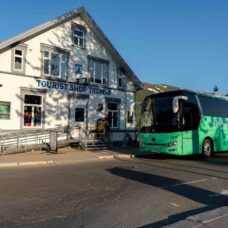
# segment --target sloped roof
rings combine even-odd
[[[77,16],[81,16],[94,33],[96,34],[103,44],[110,52],[119,65],[124,68],[126,72],[137,88],[142,88],[143,86],[141,82],[119,53],[112,44],[99,27],[95,22],[93,19],[85,9],[84,7],[80,7],[54,19],[42,24],[27,31],[11,38],[1,43],[0,44],[0,53],[1,53],[21,43],[23,43],[31,38],[43,33],[44,32],[53,28],[72,19]]]

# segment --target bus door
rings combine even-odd
[[[200,117],[197,106],[193,103],[188,101],[184,101],[183,100],[181,109],[182,113],[180,121],[181,121],[182,137],[183,143],[182,141],[183,149],[183,155],[187,155],[199,153],[199,141],[198,126],[200,118]]]

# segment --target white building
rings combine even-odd
[[[88,132],[96,127],[97,120],[104,117],[108,117],[111,127],[112,137],[114,141],[122,140],[126,133],[129,133],[134,139],[135,123],[129,114],[131,104],[135,102],[136,94],[136,90],[141,87],[141,83],[133,72],[84,8],[79,8],[10,39],[0,43],[0,130],[5,131],[28,129],[44,129],[69,126],[80,126]]]

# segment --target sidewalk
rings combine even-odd
[[[94,151],[83,151],[69,147],[67,147],[58,149],[58,153],[49,153],[45,151],[36,151],[23,153],[6,155],[0,156],[0,168],[13,167],[31,166],[57,164],[75,163],[79,162],[92,161],[104,159],[125,158],[132,158],[136,156],[139,152],[138,148],[127,148],[129,149],[120,148],[112,150]]]

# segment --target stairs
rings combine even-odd
[[[80,140],[79,144],[81,149],[83,150],[98,151],[108,149],[108,144],[106,140],[104,139],[104,135],[99,133],[89,133],[86,137]]]

